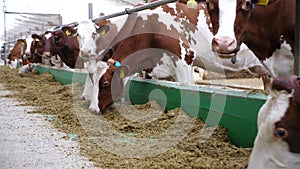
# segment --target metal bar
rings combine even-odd
[[[17,15],[19,16],[26,19],[27,20],[31,20],[37,22],[46,22],[48,23],[49,21],[57,23],[59,22],[59,18],[57,15],[55,18],[51,17],[52,18],[48,17],[43,17],[45,16],[41,17],[32,17],[28,15],[29,16],[25,15]]]
[[[294,74],[299,76],[300,74],[300,51],[299,53],[300,47],[300,41],[299,34],[300,28],[299,30],[300,20],[300,0],[296,0],[296,19],[295,36],[295,52],[294,69]]]
[[[18,21],[21,23],[26,23],[39,25],[43,24],[51,26],[56,26],[59,24],[55,24],[53,23],[48,21],[40,22],[32,21],[28,20],[24,20],[16,18],[14,19]]]
[[[111,18],[124,15],[129,14],[140,11],[155,7],[169,3],[175,2],[178,0],[160,0],[162,1],[157,1],[150,3],[146,5],[138,6],[130,9],[126,8],[124,11],[115,13],[113,14],[102,16],[98,18],[93,19],[92,21],[95,22]]]
[[[88,5],[88,19],[92,19],[93,17],[93,5],[94,4],[90,3]]]
[[[26,14],[33,15],[48,16],[56,16],[59,14],[53,14],[39,13],[35,13],[21,12],[4,12],[7,14]]]

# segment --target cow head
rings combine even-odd
[[[97,49],[96,42],[99,37],[109,31],[109,26],[105,25],[98,26],[98,25],[94,23],[90,20],[86,20],[88,21],[82,21],[77,27],[77,38],[79,43],[80,53],[80,57],[84,58],[88,58],[92,56],[97,56]]]
[[[45,33],[41,35],[33,34],[32,37],[38,43],[37,47],[39,51],[43,51],[42,56],[45,57],[51,57],[53,55],[55,48],[55,39],[54,32],[48,31],[45,32]]]
[[[57,47],[63,47],[67,45],[68,38],[76,35],[76,32],[77,30],[70,26],[63,26],[61,30],[55,31],[55,43]]]
[[[258,0],[206,0],[206,4],[212,23],[214,35],[215,35],[212,41],[212,48],[220,57],[225,58],[229,58],[235,56],[239,50],[241,43],[245,42],[249,46],[245,39],[254,38],[250,36],[253,35],[258,36],[261,34],[268,33],[267,31],[263,31],[263,24],[269,19],[261,17],[255,17],[255,25],[253,21],[252,23],[253,17],[254,5],[255,5],[255,9],[258,8],[255,4],[259,3]],[[261,32],[254,34],[253,30]]]
[[[41,56],[43,53],[43,49],[44,48],[40,47],[39,43],[40,45],[40,39],[38,38],[31,38],[33,39],[30,46],[30,53],[33,54],[37,54]],[[40,36],[32,35],[32,37],[38,37]]]
[[[25,39],[26,41],[27,46],[25,50],[25,54],[31,56],[32,54],[30,48],[31,50],[31,45],[34,39],[32,37],[28,37]]]
[[[98,98],[99,102],[98,105],[100,109],[100,111],[103,111],[108,107],[115,101],[119,100],[122,96],[124,87],[124,77],[128,75],[129,73],[129,67],[127,66],[119,66],[117,67],[113,65],[110,65],[109,67],[101,78],[99,84],[99,91]]]
[[[290,76],[288,77],[275,79],[272,84],[272,89],[266,102],[261,108],[258,115],[258,132],[249,162],[249,168],[298,168],[300,161],[300,79],[295,76]]]

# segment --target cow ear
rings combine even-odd
[[[208,10],[214,10],[215,8],[215,4],[210,0],[205,0],[207,1],[204,0],[199,2],[204,2],[205,6]]]
[[[62,31],[68,36],[74,36],[77,32],[77,30],[69,26],[64,26],[63,28],[62,26]]]
[[[284,90],[288,92],[288,93],[292,93],[293,89],[293,83],[289,80],[287,79],[289,78],[275,78],[272,83],[272,89],[279,90],[277,91],[282,91]],[[292,77],[293,76],[289,77],[292,78]]]
[[[56,31],[55,34],[55,43],[57,44],[59,40],[65,36],[66,36],[64,32],[62,31]]]
[[[41,39],[39,35],[35,34],[31,34],[33,35],[31,36],[34,40],[38,42],[39,40],[40,42],[40,38]]]
[[[105,35],[110,29],[111,28],[107,25],[102,25],[104,26],[100,26],[100,27],[96,29],[96,32],[102,34],[100,35]]]

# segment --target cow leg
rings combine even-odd
[[[250,70],[250,71],[254,73],[258,74],[258,76],[262,78],[264,87],[264,89],[268,94],[268,92],[271,88],[271,82],[270,78],[271,76],[268,70],[263,66],[255,66],[248,69]]]
[[[192,65],[188,65],[184,60],[178,60],[180,61],[176,61],[176,64],[174,68],[176,77],[176,81],[181,83],[188,84],[194,84],[193,69]]]
[[[93,93],[93,85],[91,79],[91,77],[87,75],[85,84],[83,92],[81,96],[82,99],[87,100],[91,100],[93,96],[92,97]]]
[[[90,112],[94,114],[98,114],[100,111],[100,107],[99,109],[98,103],[99,101],[98,100],[99,86],[100,76],[98,71],[96,71],[93,75],[93,80],[94,84],[92,90],[92,94],[93,92],[92,96],[91,101],[89,108],[88,108]]]

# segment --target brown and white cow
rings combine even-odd
[[[19,72],[20,73],[22,74],[30,72],[34,66],[38,63],[48,64],[52,66],[62,64],[58,61],[61,59],[55,59],[55,56],[52,56],[51,59],[46,59],[42,57],[43,52],[43,48],[39,47],[40,43],[40,40],[37,38],[32,38],[36,36],[34,35],[32,35],[33,37],[30,36],[25,39],[26,46],[27,46],[25,50],[25,54],[22,55],[23,65],[24,66],[20,67]]]
[[[281,168],[290,169],[294,169],[299,168],[300,164],[300,78],[295,76],[289,76],[282,78],[276,78],[272,84],[272,89],[265,103],[261,108],[258,114],[258,133],[256,137],[252,153],[251,154],[248,167],[250,169],[277,169]]]
[[[239,50],[240,44],[245,43],[264,64],[269,70],[273,77],[281,77],[293,74],[294,58],[295,8],[295,0],[265,0],[267,1],[259,0],[206,0],[206,2],[211,19],[213,28],[215,35],[212,41],[212,46],[214,51],[217,52],[220,57],[233,57]],[[268,2],[265,4],[262,2]]]
[[[57,54],[66,65],[71,68],[83,68],[84,66],[84,62],[83,60],[79,58],[79,45],[77,39],[77,37],[71,36],[74,32],[70,32],[70,30],[68,29],[58,29],[60,30],[52,31],[47,31],[43,34],[40,36],[35,34],[31,36],[35,39],[39,39],[39,44],[38,48],[41,48],[43,52],[43,57],[47,57],[49,58],[52,56]]]
[[[214,60],[217,60],[215,54],[211,51],[210,44],[212,38],[212,34],[208,26],[205,11],[201,3],[196,9],[187,8],[186,4],[178,2],[166,5],[150,10],[140,12],[137,14],[131,14],[125,23],[134,21],[133,24],[128,24],[132,28],[126,29],[127,33],[121,32],[127,35],[124,39],[112,45],[111,53],[113,53],[112,58],[116,61],[121,63],[121,67],[111,65],[103,76],[100,81],[98,98],[100,111],[105,110],[109,105],[113,103],[113,99],[117,99],[122,97],[122,81],[120,78],[148,68],[152,68],[158,66],[166,60],[172,60],[167,61],[174,71],[175,78],[178,82],[190,84],[194,83],[192,67],[195,58],[209,56]],[[202,62],[202,66],[207,70],[216,69],[213,71],[219,71],[225,73],[222,67],[210,64],[211,60],[198,59]],[[113,76],[115,71],[120,72]]]
[[[18,61],[22,66],[23,62],[24,64],[23,55],[25,55],[25,51],[27,47],[27,45],[26,40],[22,39],[18,39],[14,46],[10,52],[10,55],[9,53],[7,60],[8,58],[8,63],[9,67],[14,68],[16,69]]]
[[[27,44],[31,44],[28,50],[28,47],[25,52],[28,60],[29,60],[30,63],[42,63],[43,58],[42,57],[43,52],[42,48],[39,48],[39,39],[37,39],[30,37],[30,39],[29,37],[27,41],[26,39]]]

